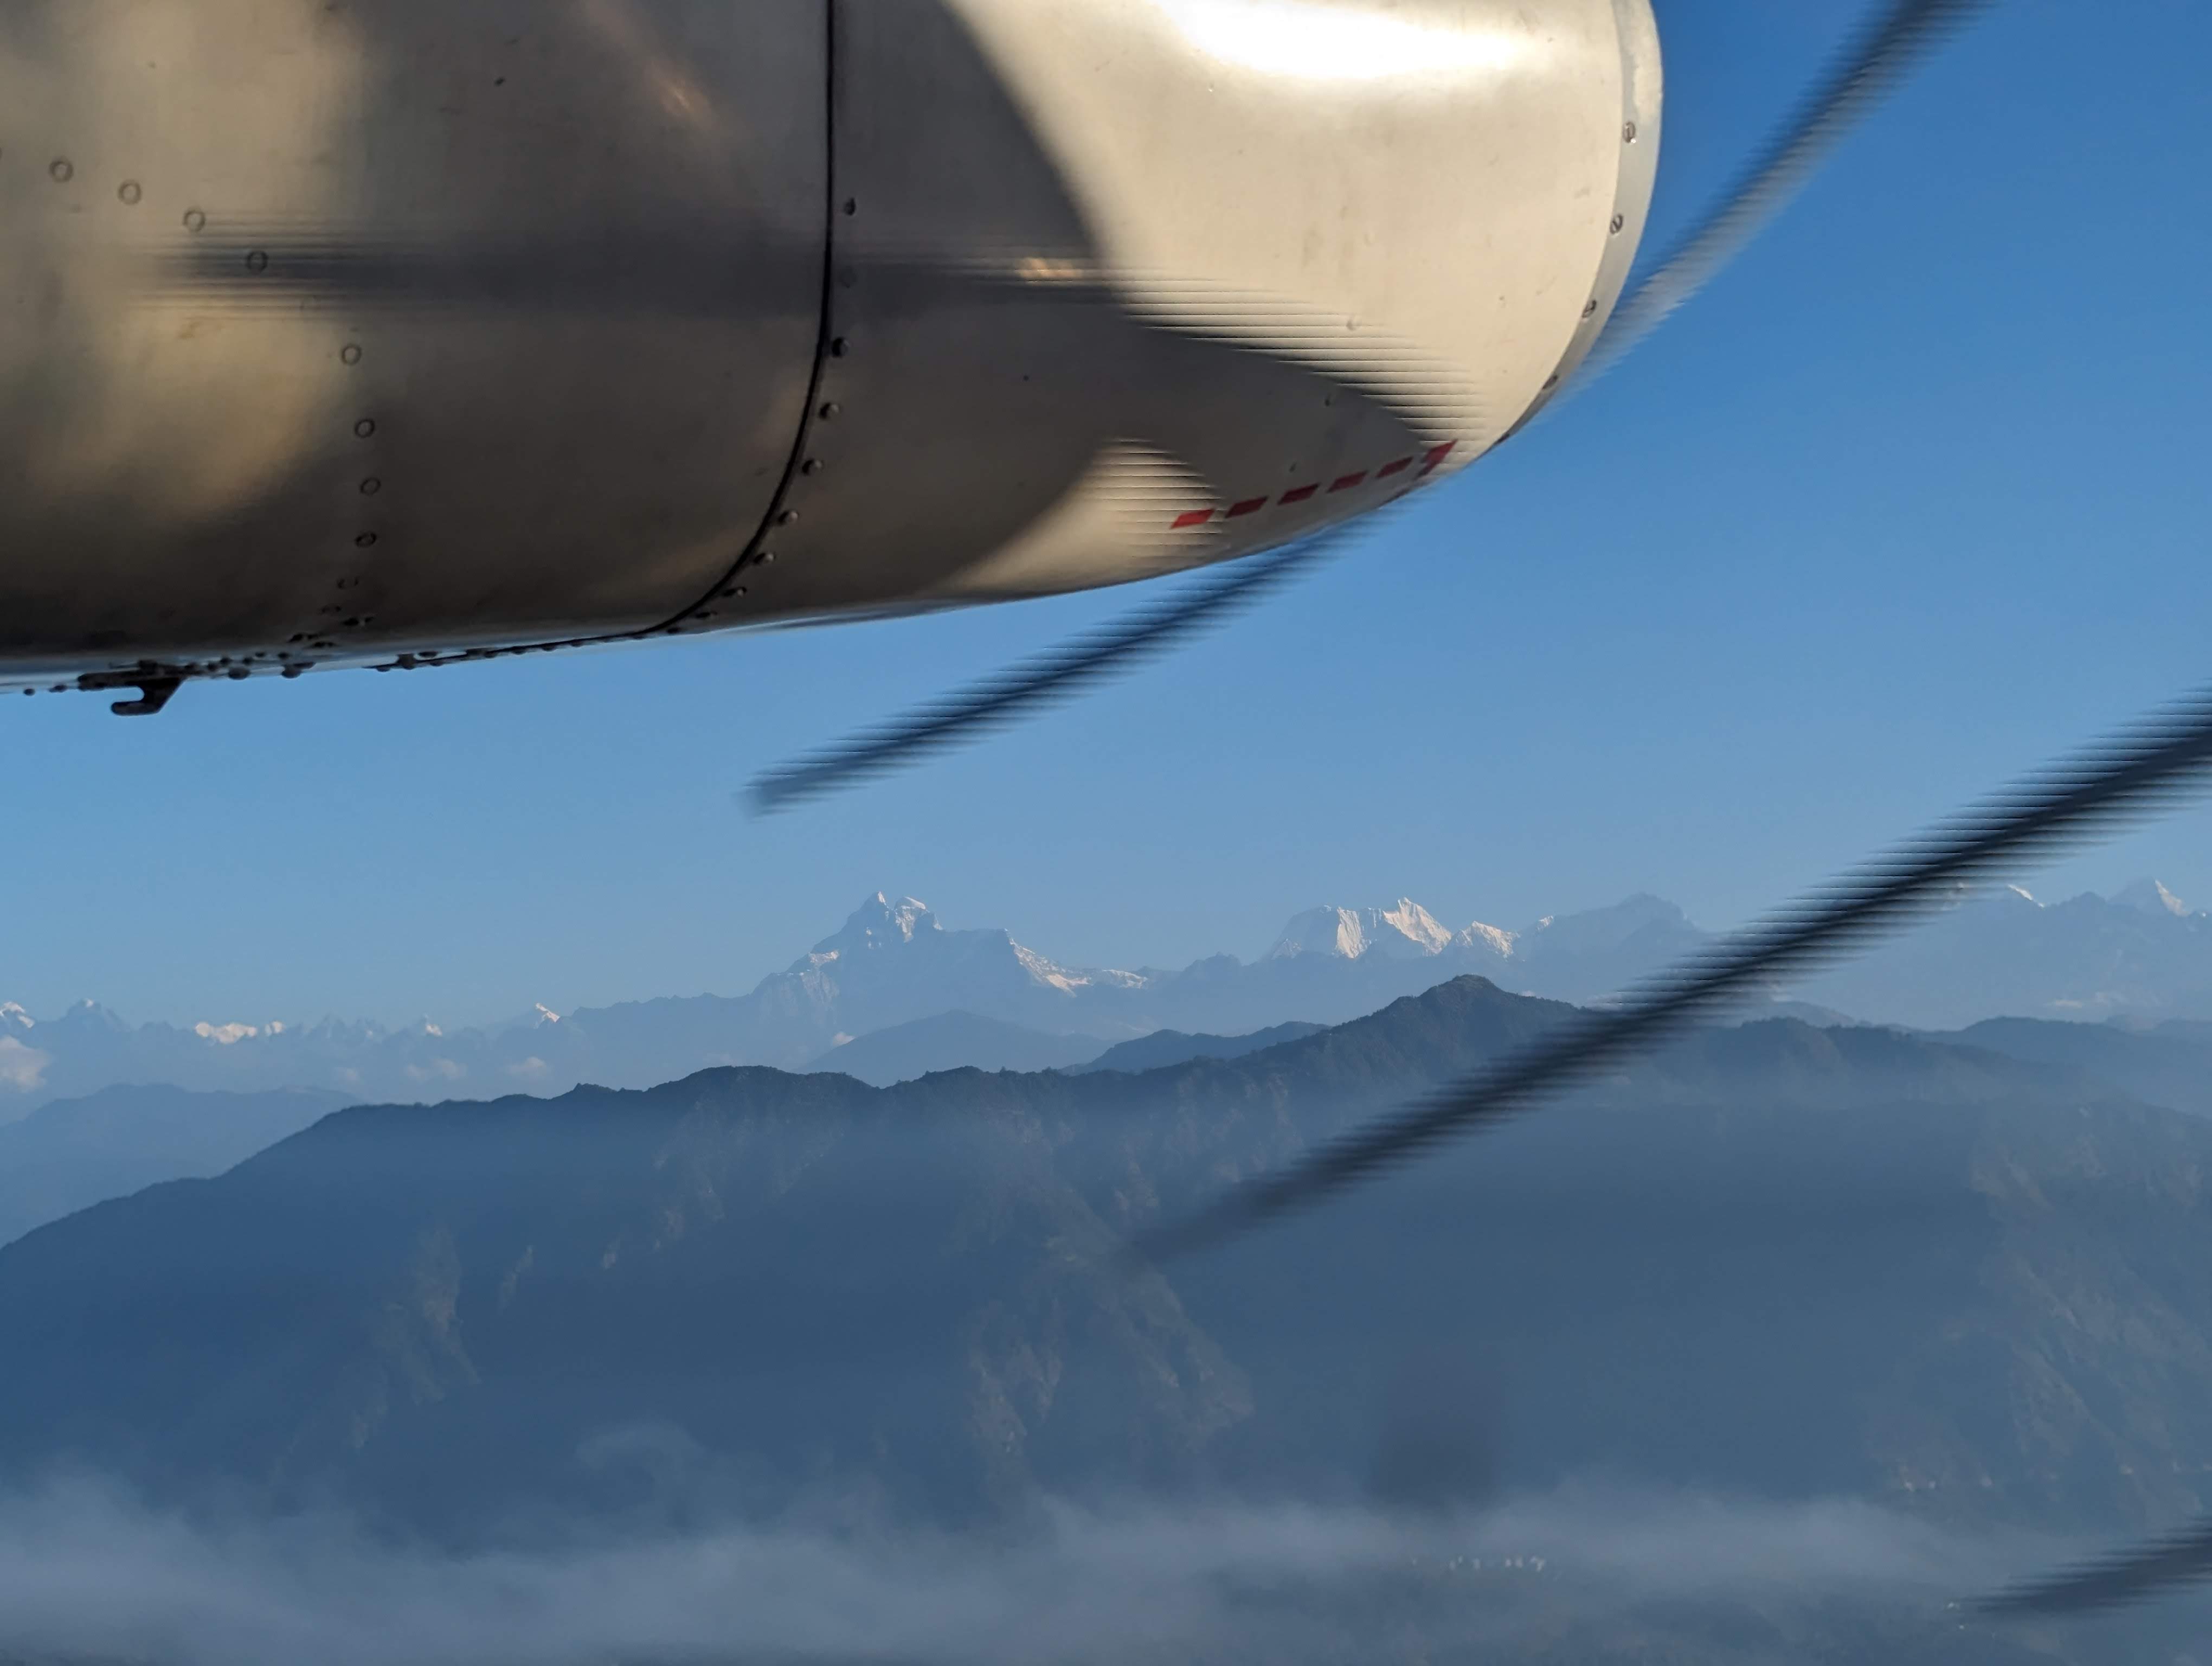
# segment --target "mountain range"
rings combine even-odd
[[[2163,1528],[2212,1505],[2212,1025],[1995,1021],[1953,1036],[1783,1018],[1695,1031],[1571,1100],[1437,1154],[1431,1162],[1210,1254],[1130,1267],[1123,1246],[1352,1123],[1526,1043],[1566,1018],[1563,1005],[1463,976],[1340,1026],[1275,1037],[1158,1035],[1117,1046],[1091,1068],[941,1072],[884,1089],[835,1073],[723,1067],[643,1091],[331,1109],[305,1095],[230,1107],[277,1142],[215,1173],[67,1213],[0,1249],[0,1496],[55,1474],[94,1476],[188,1518],[342,1509],[383,1535],[473,1553],[556,1541],[565,1522],[643,1535],[735,1519],[778,1531],[1030,1533],[1042,1510],[1242,1499],[1410,1519],[1560,1499],[1582,1527],[1554,1533],[1543,1582],[1422,1577],[1413,1588],[1272,1592],[1372,1658],[1441,1658],[1468,1614],[1514,1614],[1534,1653],[1491,1645],[1478,1658],[2085,1661],[2114,1657],[2113,1633],[2022,1638],[1922,1596],[1863,1590],[1847,1602],[1813,1578],[1621,1609],[1618,1591],[1577,1572],[1577,1536],[1604,1531],[1574,1505],[1610,1495],[1852,1509],[1993,1543],[1997,1530],[2098,1536]],[[173,1090],[52,1105],[0,1137],[0,1163],[76,1126],[92,1150],[137,1146],[136,1127],[191,1128],[222,1108]]]
[[[1676,906],[1649,896],[1510,931],[1479,922],[1452,930],[1409,899],[1385,908],[1315,909],[1293,916],[1271,949],[1252,962],[1214,955],[1177,970],[1088,969],[1054,961],[998,929],[949,929],[920,901],[876,894],[807,953],[744,995],[659,999],[559,1014],[543,1006],[512,1025],[450,1029],[428,1021],[398,1028],[343,1021],[131,1025],[89,1000],[54,1019],[35,1020],[17,1004],[0,1005],[0,1121],[123,1083],[236,1092],[304,1087],[396,1102],[508,1092],[557,1093],[580,1083],[641,1088],[697,1069],[731,1065],[839,1069],[884,1081],[957,1064],[1029,1068],[1082,1062],[1107,1046],[1163,1031],[1233,1037],[1287,1023],[1338,1024],[1460,975],[1481,975],[1517,991],[1582,1003],[1605,998],[1710,939]],[[1779,1011],[1947,1030],[1996,1016],[2148,1022],[2212,1018],[2212,921],[2148,880],[2111,899],[2088,895],[2047,906],[2013,886],[1970,891],[1917,931],[1802,986],[1766,990]]]
[[[1862,1499],[1949,1529],[2123,1531],[2172,1523],[2212,1503],[2212,1120],[2148,1105],[2076,1064],[2027,1063],[1951,1039],[1777,1019],[1698,1032],[1571,1104],[1457,1147],[1438,1162],[1212,1255],[1132,1271],[1120,1259],[1127,1236],[1559,1023],[1570,1010],[1466,976],[1357,1021],[1230,1059],[1190,1059],[1153,1072],[945,1073],[883,1091],[842,1076],[724,1067],[643,1092],[584,1087],[557,1098],[340,1109],[218,1177],[175,1182],[68,1216],[0,1251],[0,1475],[26,1482],[59,1465],[115,1477],[156,1499],[347,1507],[395,1530],[456,1544],[504,1541],[578,1509],[601,1521],[744,1518],[990,1528],[1055,1499],[1258,1495],[1422,1511],[1543,1491],[1588,1475],[1717,1497]]]

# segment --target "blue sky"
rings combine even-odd
[[[1651,889],[1713,926],[1735,922],[2069,744],[2210,678],[2206,550],[2212,405],[2202,278],[2212,263],[2203,172],[2212,11],[2176,0],[2008,0],[1860,133],[1779,227],[1626,367],[1301,589],[1127,683],[922,771],[764,823],[732,800],[755,769],[1127,608],[1128,592],[916,621],[529,660],[422,677],[349,674],[189,690],[156,721],[118,721],[92,698],[8,702],[0,994],[43,1012],[92,995],[134,1018],[494,1018],[523,1008],[744,988],[801,952],[878,886],[922,895],[952,924],[1004,924],[1039,949],[1082,963],[1175,964],[1218,949],[1255,954],[1296,908],[1414,895],[1455,927],[1476,917],[1509,926]],[[1703,200],[1863,13],[1860,4],[1661,0],[1670,86],[1659,232]],[[2212,903],[2212,818],[2194,810],[2027,880],[2040,895],[2112,888],[2146,872]]]

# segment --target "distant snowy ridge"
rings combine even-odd
[[[1270,959],[1316,953],[1356,960],[1371,953],[1402,959],[1440,955],[1454,946],[1455,937],[1419,904],[1401,897],[1393,908],[1321,908],[1295,915],[1269,952]]]
[[[955,1012],[1047,1037],[1083,1037],[1104,1046],[1164,1031],[1231,1037],[1291,1022],[1338,1024],[1464,974],[1481,975],[1511,990],[1583,1003],[1601,1000],[1711,940],[1676,905],[1645,894],[1601,909],[1547,916],[1516,932],[1476,921],[1455,932],[1408,897],[1381,906],[1327,906],[1297,914],[1257,961],[1218,954],[1176,970],[1087,968],[1054,959],[996,928],[950,929],[921,899],[876,892],[833,932],[744,995],[661,999],[557,1012],[540,1003],[515,1022],[474,1028],[210,1018],[189,1025],[131,1025],[89,1000],[49,1021],[0,1003],[0,1122],[46,1103],[127,1082],[161,1082],[198,1091],[312,1087],[389,1101],[558,1092],[581,1081],[641,1088],[717,1065],[805,1067],[842,1043]],[[2150,879],[2117,894],[2045,905],[2016,886],[1962,887],[1954,903],[1917,930],[1808,984],[1765,992],[1878,1022],[1953,1028],[1994,1016],[2212,1019],[2212,920]]]

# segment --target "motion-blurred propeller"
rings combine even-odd
[[[2002,1592],[1980,1603],[1981,1611],[1996,1616],[2083,1613],[2121,1606],[2212,1578],[2212,1520],[2200,1522],[2182,1531],[2113,1555],[2096,1559]]]
[[[746,799],[756,814],[768,814],[884,774],[1017,721],[1030,711],[1071,696],[1084,688],[1167,650],[1182,639],[1249,606],[1303,570],[1325,559],[1346,540],[1350,528],[1334,528],[1233,565],[1226,577],[1202,586],[916,710],[909,715],[763,774],[750,785]]]
[[[767,814],[872,779],[988,733],[1128,669],[1237,612],[1344,546],[1342,532],[1335,532],[1234,563],[1224,576],[870,731],[766,771],[751,782],[745,798],[755,814]],[[1988,3],[1988,0],[1893,0],[1876,22],[1819,82],[1723,199],[1642,277],[1621,302],[1577,379],[1549,408],[1618,362],[1710,282],[1785,207],[1845,135],[1901,82],[1913,66]]]
[[[1137,1247],[1153,1258],[1184,1251],[1289,1213],[1430,1151],[1449,1139],[1502,1122],[1723,1006],[1767,977],[1811,971],[1933,909],[1997,866],[2058,853],[2200,790],[2212,769],[2212,689],[2163,710],[1936,826],[1757,925],[1723,939],[1632,991],[1618,1009],[1584,1012],[1539,1043],[1322,1147],[1297,1164],[1235,1189],[1200,1215],[1157,1233]]]

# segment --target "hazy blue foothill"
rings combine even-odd
[[[842,1073],[874,1085],[885,1086],[940,1071],[965,1067],[992,1071],[1039,1071],[1083,1064],[1098,1051],[1096,1037],[1051,1035],[965,1012],[950,1012],[893,1026],[842,1043],[820,1055],[807,1069]]]
[[[51,1102],[17,1122],[0,1127],[0,1243],[100,1201],[162,1181],[216,1175],[347,1103],[343,1095],[315,1090],[286,1089],[258,1093],[191,1092],[164,1086],[118,1086],[80,1100]]]
[[[45,1226],[0,1252],[0,1467],[19,1481],[67,1462],[171,1496],[221,1486],[278,1505],[332,1498],[416,1531],[494,1536],[542,1510],[722,1511],[771,1522],[830,1501],[878,1520],[975,1527],[1060,1498],[1246,1493],[1435,1507],[1593,1474],[1768,1499],[1865,1497],[1942,1522],[2123,1530],[2177,1520],[2212,1498],[2211,1122],[2135,1101],[2094,1074],[1876,1027],[1820,1030],[1786,1018],[1698,1033],[1579,1101],[1455,1151],[1447,1160],[1215,1254],[1129,1277],[1115,1260],[1125,1237],[1558,1021],[1566,1009],[1469,978],[1266,1051],[1147,1073],[940,1073],[884,1091],[836,1075],[721,1068],[649,1091],[339,1110],[217,1178],[167,1183]]]
[[[1086,1063],[1071,1067],[1076,1073],[1103,1070],[1132,1073],[1163,1068],[1199,1059],[1235,1059],[1317,1033],[1326,1026],[1295,1021],[1234,1037],[1195,1035],[1165,1030],[1111,1047]]]

